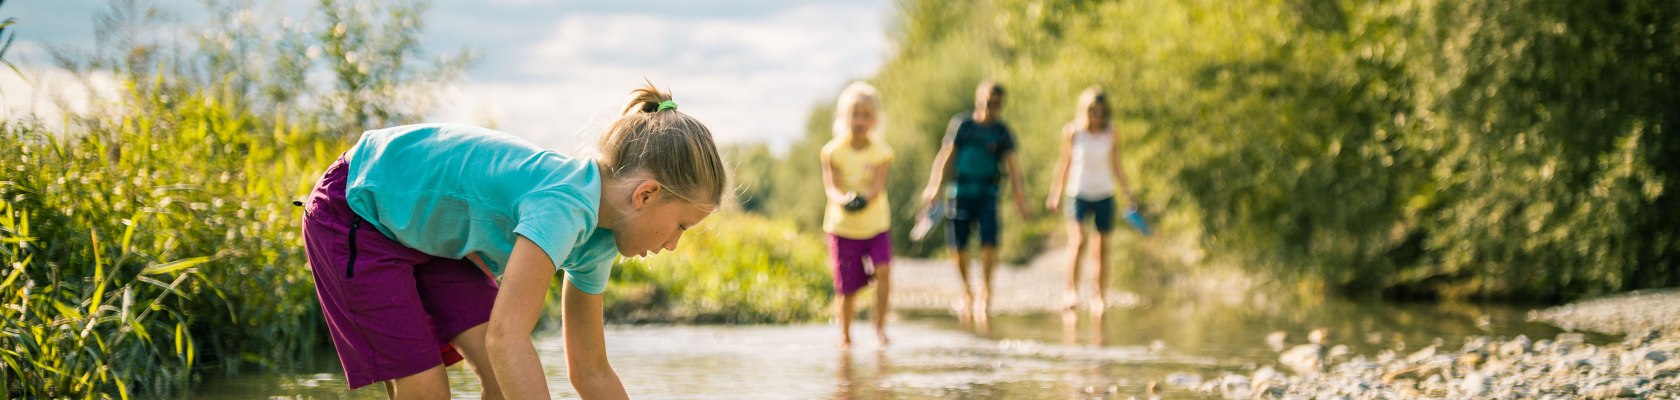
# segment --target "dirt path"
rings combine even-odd
[[[1002,313],[1059,310],[1062,304],[1066,278],[1065,251],[1058,249],[1045,252],[1026,265],[999,264],[994,273],[994,296],[992,306],[993,312]],[[899,258],[894,261],[893,284],[893,308],[900,310],[954,310],[961,297],[961,287],[954,261],[946,259],[921,259]],[[1127,303],[1134,295],[1110,288],[1107,300],[1111,305]],[[971,263],[970,281],[977,289],[980,273],[978,261]],[[1082,291],[1089,299],[1090,285],[1086,283]],[[1084,273],[1089,274],[1090,263],[1086,263]]]

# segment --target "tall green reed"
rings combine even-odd
[[[0,146],[0,240],[1,312],[0,352],[7,395],[24,397],[165,396],[191,382],[195,366],[212,365],[232,370],[249,363],[265,365],[296,359],[301,350],[319,346],[320,328],[296,221],[301,216],[289,200],[308,189],[309,178],[327,165],[343,146],[319,139],[320,131],[283,122],[261,129],[256,116],[236,111],[211,96],[170,87],[159,80],[129,86],[148,85],[149,105],[110,119],[88,134],[64,135],[24,123],[0,125],[0,136],[16,146]]]

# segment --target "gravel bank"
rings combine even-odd
[[[1588,399],[1638,398],[1647,399],[1680,399],[1680,289],[1627,293],[1531,312],[1528,319],[1554,324],[1569,330],[1588,330],[1626,336],[1621,342],[1602,345],[1589,344],[1582,333],[1564,333],[1549,339],[1468,337],[1462,349],[1450,350],[1433,346],[1410,353],[1388,350],[1374,356],[1348,354],[1346,347],[1307,343],[1280,352],[1277,365],[1257,368],[1246,375],[1232,374],[1207,379],[1191,376],[1167,379],[1167,384],[1228,398],[1305,398],[1340,399],[1393,398]]]
[[[1639,398],[1652,399],[1680,399],[1680,339],[1657,334],[1632,336],[1621,342],[1601,346],[1586,343],[1582,334],[1566,333],[1554,338],[1534,340],[1521,336],[1512,339],[1470,338],[1462,348],[1453,351],[1432,346],[1409,354],[1387,351],[1375,356],[1348,355],[1344,348],[1307,344],[1288,349],[1279,356],[1279,367],[1263,366],[1246,375],[1230,374],[1205,380],[1194,377],[1169,378],[1166,383],[1205,393],[1231,398],[1387,399],[1392,398],[1585,399]]]
[[[1586,330],[1618,335],[1643,334],[1653,330],[1672,332],[1680,331],[1680,289],[1660,289],[1634,292],[1586,300],[1566,305],[1530,312],[1529,320],[1548,323],[1569,330]]]

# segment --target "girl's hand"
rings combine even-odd
[[[1049,212],[1054,213],[1059,212],[1059,208],[1060,204],[1061,196],[1052,195],[1047,198],[1045,204],[1046,208]]]

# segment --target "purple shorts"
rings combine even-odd
[[[308,259],[326,323],[351,388],[416,374],[434,367],[459,362],[463,357],[448,343],[465,330],[487,322],[498,289],[494,280],[469,260],[437,258],[392,241],[352,211],[344,198],[348,164],[341,158],[328,168],[306,202],[302,229]]]
[[[868,239],[851,239],[832,234],[827,235],[831,254],[831,263],[834,267],[835,287],[838,294],[849,295],[868,285],[873,276],[873,266],[890,265],[891,259],[891,239],[887,231]],[[865,267],[864,257],[870,258],[870,268]]]

